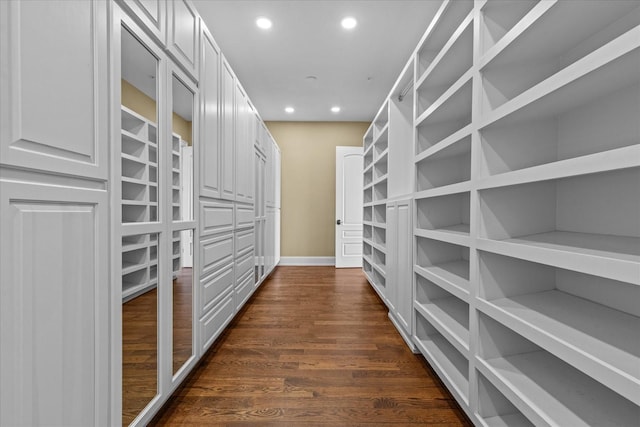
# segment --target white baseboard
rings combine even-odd
[[[291,256],[293,257],[282,256],[279,263],[280,266],[335,266],[335,257],[313,257]]]

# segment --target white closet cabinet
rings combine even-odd
[[[200,18],[193,4],[188,0],[171,0],[167,2],[168,14],[168,35],[167,39],[168,51],[190,76],[197,81],[199,68],[199,54]]]
[[[221,134],[221,149],[219,166],[221,170],[221,198],[228,200],[236,200],[235,177],[235,161],[236,155],[235,132],[235,100],[236,86],[235,77],[228,63],[223,58],[221,68],[221,98],[220,102],[222,131]]]
[[[109,117],[107,34],[108,3],[101,1],[70,2],[26,1],[1,1],[0,6],[0,169],[0,386],[0,425],[91,425],[116,423],[109,416],[109,239],[108,155]]]
[[[412,231],[412,199],[406,199],[391,202],[386,204],[387,214],[387,247],[388,251],[387,260],[387,292],[386,296],[388,302],[390,318],[410,348],[415,349],[412,339],[412,304],[413,300],[412,275],[412,249],[413,243],[411,237]]]
[[[167,6],[168,2],[164,0],[116,0],[121,6],[145,28],[162,44],[166,44],[167,12]]]
[[[256,128],[252,121],[255,116],[252,111],[252,108],[246,95],[241,86],[237,84],[235,98],[236,109],[235,130],[235,175],[236,201],[244,203],[253,203],[253,169],[245,167],[251,164],[253,157],[253,130]]]
[[[445,0],[410,59],[414,64],[414,167],[413,341],[476,425],[619,426],[637,425],[640,418],[640,313],[635,303],[640,295],[640,185],[640,3],[633,1],[553,1]],[[380,256],[366,235],[375,237],[376,156],[376,121],[365,140],[365,191],[371,205],[363,205],[372,227],[365,234],[365,269],[373,273]],[[390,222],[396,218],[392,210],[387,212],[387,261],[392,260]],[[393,269],[387,268],[387,289]]]
[[[215,199],[221,198],[221,175],[220,160],[222,152],[221,141],[220,92],[220,77],[221,57],[220,50],[207,29],[203,27],[202,36],[202,51],[200,89],[201,108],[200,155],[200,196]]]

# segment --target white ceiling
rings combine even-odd
[[[265,121],[371,121],[385,99],[438,8],[441,0],[358,0],[354,1],[324,0],[280,0],[276,1],[224,0],[192,0],[204,21],[262,117]],[[342,29],[340,22],[344,16],[354,16],[358,21],[357,28],[349,31]],[[254,24],[258,16],[265,16],[272,20],[274,26],[269,30],[261,30]],[[284,106],[293,106],[296,111],[292,114],[285,113]],[[329,110],[334,105],[341,106],[341,112],[336,114]],[[315,75],[317,80],[306,78]]]

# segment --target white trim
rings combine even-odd
[[[315,257],[293,256],[288,257],[286,256],[282,256],[279,265],[284,266],[335,266],[335,257]]]

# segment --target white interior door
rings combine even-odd
[[[336,147],[336,216],[335,239],[335,263],[337,268],[362,267],[362,234],[363,170],[363,147]]]

